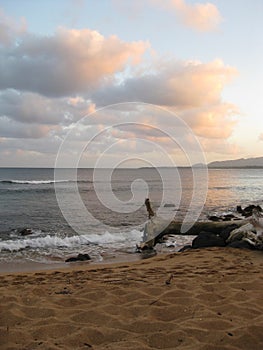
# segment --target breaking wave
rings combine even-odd
[[[7,184],[25,184],[36,185],[45,184],[64,183],[72,183],[76,181],[72,180],[0,180],[0,183]],[[83,180],[79,181],[76,182],[80,183],[91,183],[91,181],[86,180]]]
[[[84,245],[92,244],[95,245],[100,245],[119,244],[131,242],[139,242],[142,236],[142,231],[134,230],[127,232],[115,233],[111,233],[107,231],[102,234],[96,234],[76,235],[72,236],[60,237],[56,235],[51,235],[49,234],[43,237],[29,237],[17,239],[9,239],[0,241],[0,252],[5,251],[14,252],[26,249],[45,249],[68,248],[75,248]]]

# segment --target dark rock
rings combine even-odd
[[[225,241],[227,240],[230,235],[231,232],[235,229],[239,227],[239,226],[235,224],[232,224],[228,226],[222,230],[219,234],[220,237]]]
[[[261,244],[256,244],[255,247],[256,250],[260,250],[263,251],[263,243],[259,243]]]
[[[182,252],[193,248],[192,247],[191,245],[187,245],[183,247],[177,252]]]
[[[217,222],[222,221],[222,218],[221,218],[217,216],[213,215],[214,216],[210,216],[207,218],[211,221]]]
[[[229,221],[241,219],[232,214],[227,214],[225,215],[219,216],[213,215],[208,217],[209,220],[215,222]]]
[[[156,255],[157,255],[157,253],[155,249],[146,249],[144,250],[143,250],[139,253],[141,253],[140,257],[142,258],[140,259],[147,259],[152,257]]]
[[[241,206],[239,204],[236,208],[237,212],[241,214],[243,214],[243,210]]]
[[[175,204],[166,203],[165,202],[164,207],[170,208],[168,207],[175,207]]]
[[[230,220],[236,219],[235,215],[231,214],[227,214],[223,216],[223,221],[232,221]]]
[[[246,241],[244,240],[238,240],[234,241],[227,245],[227,247],[237,248],[250,249],[255,249],[255,247]]]
[[[21,230],[18,232],[22,235],[20,236],[25,236],[33,234],[33,231],[32,230],[28,228],[25,228]]]
[[[75,257],[71,257],[65,260],[65,262],[69,262],[84,261],[91,260],[90,256],[88,255],[90,254],[80,254],[82,253],[79,254]]]
[[[198,236],[193,240],[192,244],[192,248],[196,249],[198,248],[207,247],[211,247],[215,246],[224,247],[226,244],[222,237],[213,233],[209,232],[201,231]]]
[[[237,209],[237,212],[241,214],[245,217],[248,217],[252,215],[253,209],[257,209],[260,212],[262,212],[262,208],[258,205],[256,206],[252,204],[252,205],[247,206],[243,210],[241,206],[237,206],[236,211]]]

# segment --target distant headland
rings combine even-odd
[[[208,163],[208,168],[263,168],[263,157],[257,157],[253,158],[242,158],[234,160],[216,161]]]

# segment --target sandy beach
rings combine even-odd
[[[0,319],[0,349],[92,349],[96,350],[107,349],[130,349],[135,350],[158,349],[198,349],[261,350],[263,346],[263,282],[262,273],[263,261],[262,252],[227,248],[209,248],[165,255],[158,255],[152,258],[134,262],[107,265],[71,264],[70,268],[59,270],[1,274],[0,287],[1,310]]]

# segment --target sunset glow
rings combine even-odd
[[[115,140],[119,146],[117,153],[132,151],[134,155],[152,158],[158,163],[158,153],[153,157],[150,145],[136,141],[139,137],[168,148],[170,156],[176,156],[177,151],[163,135],[156,135],[155,128],[162,130],[163,126],[175,127],[174,115],[187,124],[202,145],[207,161],[253,157],[262,156],[263,126],[262,112],[263,108],[262,96],[263,84],[261,65],[263,60],[262,37],[262,21],[263,3],[259,0],[249,2],[212,0],[208,2],[189,0],[167,0],[123,1],[113,0],[89,1],[63,0],[39,2],[2,0],[0,7],[0,166],[33,166],[54,167],[56,155],[63,139],[79,120],[92,113],[84,132],[99,132],[109,126],[123,123],[135,118],[138,123],[147,124],[151,127],[134,127],[128,131],[115,127],[92,146],[93,153],[85,155],[87,167],[93,167],[96,161],[96,154],[102,152],[103,146]],[[152,108],[141,108],[140,103],[159,106],[167,110],[167,114],[154,112]],[[85,134],[79,129],[75,141],[85,143]],[[129,104],[139,102],[138,106]]]

